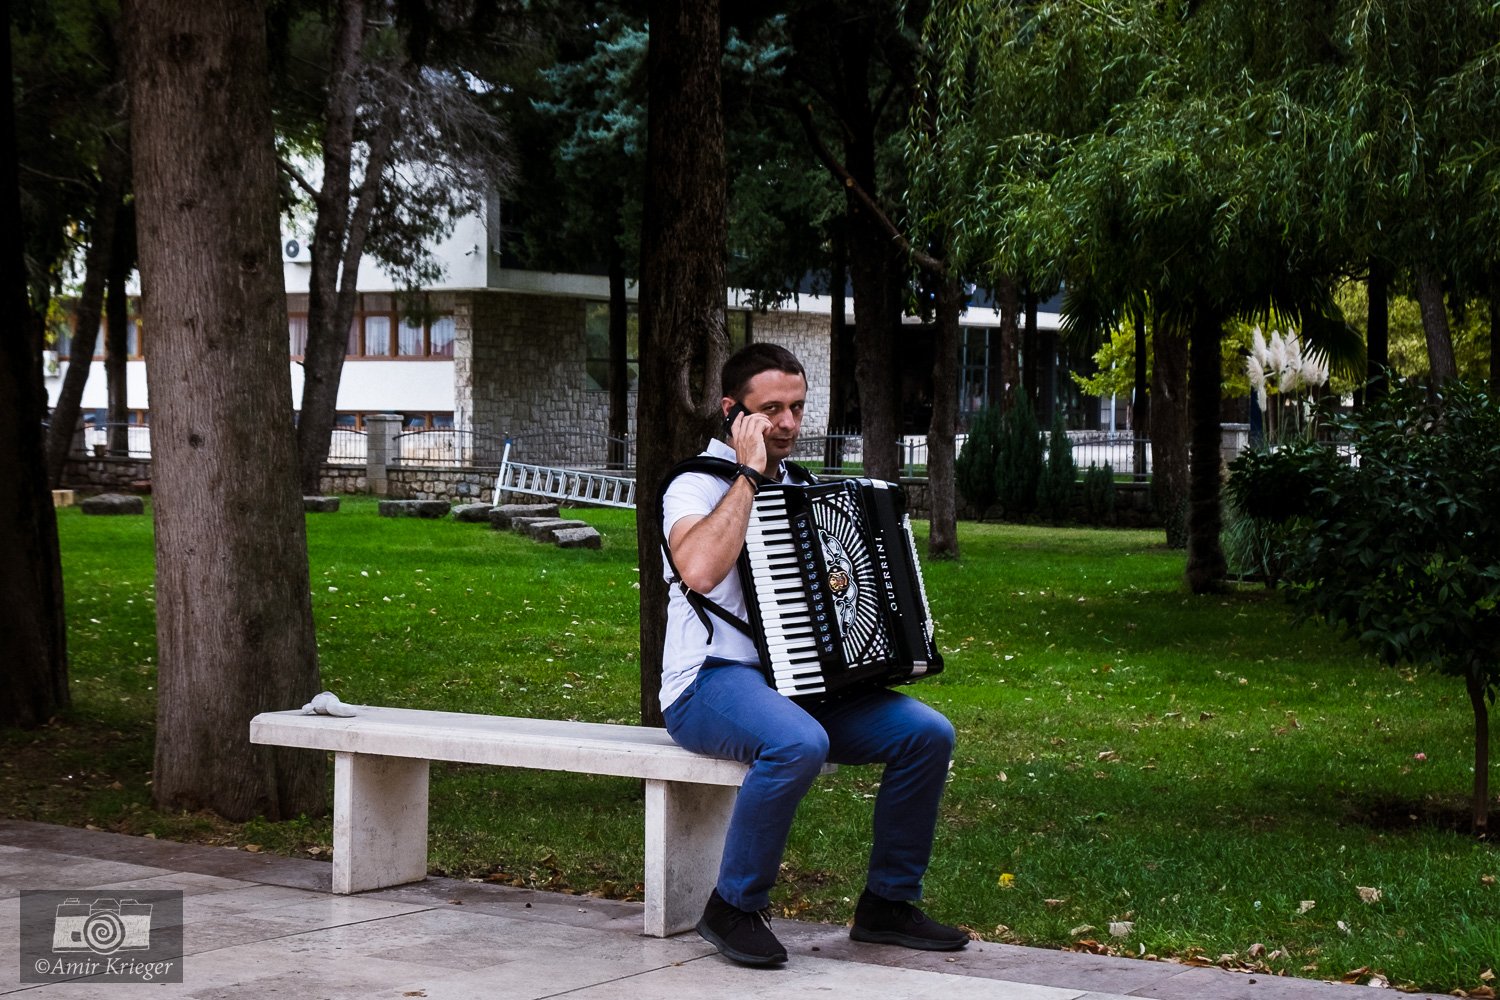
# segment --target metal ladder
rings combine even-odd
[[[514,462],[509,459],[511,442],[506,440],[494,492],[496,500],[504,492],[530,494],[554,499],[631,509],[635,507],[635,480],[627,477]]]

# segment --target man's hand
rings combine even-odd
[[[768,474],[765,438],[774,429],[771,421],[763,414],[756,412],[747,412],[739,415],[731,427],[730,442],[735,451],[737,462]]]

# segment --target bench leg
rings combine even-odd
[[[738,788],[730,786],[647,780],[645,814],[645,935],[662,938],[694,927],[716,882],[725,837]]]
[[[335,754],[333,874],[333,892],[346,894],[422,880],[427,874],[428,760],[340,752]]]

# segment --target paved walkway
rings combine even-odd
[[[367,998],[526,1000],[566,996],[578,1000],[675,1000],[826,997],[871,1000],[1092,1000],[1208,998],[1227,1000],[1353,1000],[1370,995],[1366,988],[978,942],[953,955],[851,943],[845,927],[781,920],[774,925],[792,957],[786,968],[747,970],[726,962],[692,932],[662,941],[641,936],[642,905],[443,879],[344,897],[329,894],[331,867],[321,862],[0,819],[0,995],[52,1000],[143,997],[211,1000],[339,1000]],[[20,889],[59,889],[107,892],[154,889],[183,891],[184,981],[180,984],[117,984],[82,980],[41,985],[21,984],[17,947]]]

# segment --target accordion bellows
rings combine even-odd
[[[756,495],[739,568],[754,637],[766,674],[777,691],[795,700],[819,701],[865,687],[905,683],[940,672],[943,668],[903,493],[897,484],[866,478],[803,486],[781,484],[763,485]]]

